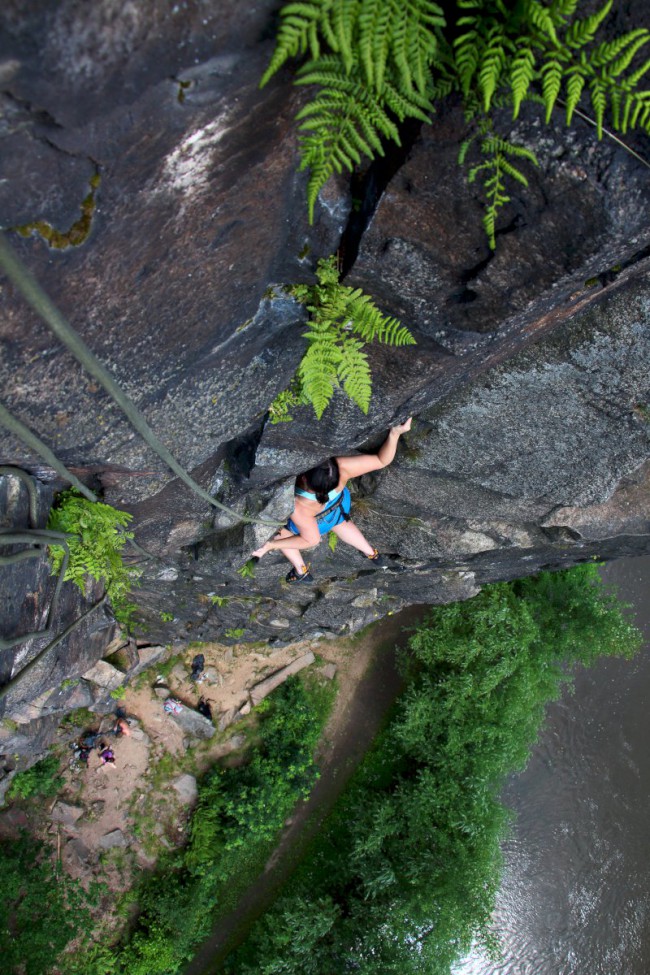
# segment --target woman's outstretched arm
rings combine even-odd
[[[397,444],[402,433],[410,430],[412,420],[410,416],[404,423],[393,426],[389,431],[388,437],[376,454],[368,454],[350,457],[336,457],[342,475],[347,479],[357,477],[375,470],[381,469],[389,465],[393,460],[396,454]]]

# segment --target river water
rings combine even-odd
[[[635,621],[644,634],[645,646],[633,661],[606,660],[578,673],[573,694],[566,690],[561,700],[548,707],[547,719],[526,771],[510,779],[503,793],[504,802],[516,813],[516,822],[505,846],[505,871],[495,913],[495,930],[502,944],[502,959],[494,962],[475,952],[454,969],[454,975],[650,975],[650,598],[650,556],[609,563],[602,571],[607,584],[615,585],[624,600],[633,604]]]

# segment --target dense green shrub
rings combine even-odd
[[[50,797],[55,795],[63,785],[63,779],[60,773],[60,764],[58,758],[53,754],[36,763],[28,769],[16,773],[7,794],[8,799],[28,799],[35,796]]]
[[[640,635],[625,619],[615,598],[603,589],[594,565],[568,571],[490,587],[470,601],[436,608],[412,637],[405,662],[409,684],[392,718],[336,808],[312,851],[269,913],[257,923],[246,943],[230,958],[227,970],[238,975],[343,975],[348,972],[376,975],[419,973],[447,975],[453,962],[476,940],[490,946],[489,921],[500,876],[500,846],[510,818],[498,796],[506,774],[525,765],[549,700],[556,698],[576,663],[589,664],[602,655],[630,655],[639,646]]]
[[[32,839],[24,836],[17,840],[1,843],[0,848],[0,874],[2,878],[2,895],[0,899],[0,951],[2,959],[2,971],[8,973],[19,972],[23,975],[43,975],[54,963],[71,938],[84,934],[89,928],[89,904],[98,891],[95,886],[88,896],[79,883],[70,879],[52,865],[52,852]]]

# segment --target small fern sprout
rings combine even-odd
[[[525,160],[537,166],[537,159],[532,151],[522,146],[516,145],[495,135],[489,135],[481,142],[481,152],[484,158],[483,162],[472,167],[468,174],[468,182],[473,183],[481,174],[485,199],[485,211],[483,222],[490,248],[495,250],[496,242],[496,222],[499,212],[511,199],[506,189],[505,177],[510,177],[524,186],[528,185],[528,179],[515,164],[512,159]]]

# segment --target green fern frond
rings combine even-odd
[[[310,309],[311,316],[305,334],[308,347],[289,388],[278,395],[270,407],[271,423],[291,419],[289,409],[300,403],[311,403],[316,415],[320,419],[337,386],[342,386],[343,390],[364,412],[368,411],[372,389],[372,378],[364,348],[372,339],[392,345],[415,344],[412,335],[401,323],[382,314],[370,297],[359,290],[340,284],[337,258],[333,256],[318,261],[316,272],[317,283],[308,289],[309,295],[304,294],[305,286],[295,286],[289,290],[296,296],[300,289],[301,301]]]
[[[341,359],[341,351],[337,344],[338,335],[325,327],[315,329],[315,323],[311,323],[313,328],[304,336],[310,341],[306,352],[298,368],[298,376],[304,396],[312,405],[319,420],[332,397],[337,381],[336,377],[338,365]]]
[[[554,106],[561,89],[562,79],[562,66],[557,60],[552,59],[545,62],[541,70],[542,80],[542,88],[543,100],[545,108],[545,122],[549,124]]]
[[[394,74],[394,78],[399,79],[397,87],[407,94],[417,90],[424,94],[429,82],[429,66],[436,60],[438,45],[437,29],[445,27],[445,20],[441,8],[431,0],[361,0],[358,21],[359,34],[357,48],[367,84],[378,93],[383,93],[386,74]]]
[[[590,64],[595,68],[601,68],[609,66],[608,74],[613,77],[617,77],[628,68],[636,54],[650,41],[650,32],[642,27],[610,42],[605,42],[599,45],[590,55]]]
[[[581,74],[579,70],[575,70],[569,74],[567,79],[566,104],[566,124],[570,125],[573,114],[580,100],[585,81],[583,74]]]
[[[320,190],[333,173],[353,169],[363,156],[383,155],[382,138],[400,144],[398,128],[388,112],[392,112],[401,120],[410,116],[428,120],[425,108],[432,107],[427,99],[414,91],[409,97],[397,91],[389,78],[385,80],[381,98],[364,84],[362,71],[356,62],[349,75],[343,74],[337,56],[326,56],[316,61],[311,61],[298,71],[297,84],[317,84],[322,87],[313,100],[297,114],[300,132],[301,170],[309,168],[310,172],[307,192],[310,223],[313,219],[314,207]]]
[[[481,95],[484,112],[489,111],[493,95],[499,85],[507,60],[506,49],[504,45],[505,40],[503,34],[499,29],[495,28],[491,32],[485,47],[477,79],[477,87]]]
[[[574,20],[566,31],[563,41],[568,47],[576,49],[584,47],[593,40],[596,32],[605,18],[609,13],[611,9],[613,0],[607,0],[601,9],[591,16],[581,19]]]
[[[461,35],[454,41],[455,57],[455,67],[458,74],[460,87],[464,95],[468,95],[474,83],[475,76],[480,60],[481,45],[479,32],[473,29]]]
[[[553,20],[555,24],[559,24],[573,16],[578,6],[579,0],[553,0],[550,9]]]
[[[260,81],[260,87],[266,85],[270,79],[289,58],[311,51],[313,57],[318,57],[320,50],[317,27],[322,24],[334,0],[301,0],[303,1],[286,4],[281,11],[281,21],[277,36],[276,46],[270,62]]]
[[[535,74],[535,55],[529,47],[523,47],[515,56],[511,63],[510,72],[513,106],[513,118],[517,119],[521,104],[527,93]]]
[[[529,181],[512,160],[519,159],[537,165],[536,156],[530,149],[510,142],[495,134],[486,134],[480,146],[484,161],[471,167],[468,174],[468,183],[473,183],[481,176],[485,198],[485,210],[483,223],[491,250],[496,247],[496,223],[499,212],[511,199],[506,189],[505,178],[509,177],[527,187]],[[479,128],[489,132],[489,120],[482,120]]]
[[[548,36],[554,44],[558,45],[558,40],[556,32],[556,20],[553,9],[544,6],[536,0],[529,0],[525,5],[525,16],[529,23],[535,27],[543,34]]]
[[[601,139],[603,132],[603,125],[604,115],[607,104],[607,97],[603,86],[599,79],[595,78],[591,80],[590,89],[591,102],[596,120],[598,138]]]
[[[332,46],[335,51],[339,53],[347,72],[352,71],[355,60],[354,52],[356,45],[355,31],[359,4],[356,0],[335,0],[330,10],[330,21],[335,42]]]
[[[341,340],[340,350],[341,358],[338,368],[337,376],[349,398],[355,402],[364,413],[368,413],[372,390],[372,378],[366,354],[362,351],[364,343],[345,335]]]

